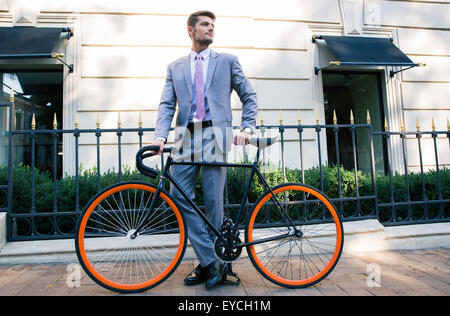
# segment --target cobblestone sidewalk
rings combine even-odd
[[[241,285],[223,285],[217,286],[208,291],[201,285],[188,287],[183,284],[184,277],[191,272],[196,264],[193,260],[184,260],[173,275],[161,285],[146,292],[136,295],[193,296],[303,296],[341,296],[368,296],[439,295],[450,296],[450,249],[433,249],[435,250],[374,252],[348,255],[343,254],[335,270],[324,280],[315,286],[304,289],[286,289],[273,284],[261,277],[247,258],[237,261],[232,267],[241,279]],[[102,288],[91,281],[78,265],[53,264],[51,265],[0,265],[0,295],[5,296],[27,295],[48,296],[67,296],[120,295]]]

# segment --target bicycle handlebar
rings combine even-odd
[[[159,172],[156,170],[152,168],[145,165],[144,166],[143,160],[150,157],[154,156],[156,154],[152,151],[159,151],[159,146],[151,145],[149,146],[145,146],[143,147],[137,152],[136,157],[136,166],[139,171],[143,174],[153,179],[156,178]],[[164,148],[163,152],[171,152],[172,148]]]
[[[143,146],[137,153],[136,156],[136,165],[138,170],[143,174],[152,178],[156,178],[159,173],[158,171],[154,169],[144,165],[143,160],[150,157],[157,155],[153,152],[159,152],[160,147],[155,145]],[[261,149],[265,148],[273,144],[278,141],[278,137],[262,137],[260,138],[250,138],[249,144],[253,145]],[[173,148],[164,148],[162,152],[171,152]]]

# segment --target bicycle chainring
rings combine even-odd
[[[214,249],[217,256],[219,258],[226,262],[230,262],[236,260],[240,255],[242,251],[242,247],[233,248],[229,245],[240,244],[241,240],[238,235],[239,234],[235,234],[232,238],[232,229],[233,223],[231,219],[226,218],[223,223],[221,233],[222,238],[217,238],[214,242]],[[233,241],[230,244],[230,239]]]
[[[230,249],[227,247],[227,243],[225,235],[224,237],[223,235],[224,239],[221,239],[217,238],[214,242],[214,246],[215,252],[218,258],[219,258],[226,262],[230,262],[236,260],[240,255],[242,251],[242,247],[239,247]],[[234,236],[233,240],[233,244],[237,244],[241,243],[241,239],[237,236]]]

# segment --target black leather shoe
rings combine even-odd
[[[209,276],[206,282],[206,289],[210,289],[214,285],[222,283],[224,279],[226,272],[226,265],[218,260],[216,260],[216,261],[208,266],[208,270],[209,270],[208,276]]]
[[[207,267],[202,268],[201,265],[198,265],[184,280],[185,285],[195,285],[203,283],[207,281],[209,276],[209,266]]]

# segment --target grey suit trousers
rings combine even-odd
[[[196,181],[201,170],[202,177],[202,186],[204,199],[205,213],[217,230],[220,230],[223,222],[223,196],[226,173],[226,167],[183,165],[173,165],[171,168],[171,173],[180,186],[194,202],[195,196],[194,190]],[[213,262],[217,259],[214,250],[214,240],[216,237],[209,229],[201,218],[184,198],[175,186],[171,183],[170,192],[178,204],[184,216],[188,230],[188,238],[202,267],[204,267]],[[211,142],[215,142],[214,134],[209,133],[205,133],[205,129],[201,130],[196,133],[203,131],[202,135],[207,135],[207,137],[194,137],[194,133],[189,137],[184,137],[182,148],[185,150],[173,156],[174,161],[186,160],[193,161],[200,161],[197,159],[201,156],[203,161],[212,162],[204,157],[210,153],[204,148],[211,148]],[[222,161],[226,161],[226,154],[220,153]],[[201,144],[197,143],[201,140]]]

